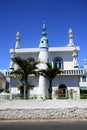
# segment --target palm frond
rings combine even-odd
[[[56,67],[52,67],[51,63],[46,63],[47,67],[47,69],[43,69],[39,70],[39,74],[43,75],[45,77],[50,80],[54,79],[57,75],[58,74],[60,74],[64,71]]]

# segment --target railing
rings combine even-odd
[[[0,94],[0,100],[5,100],[3,99],[8,100],[10,99],[10,95],[6,94],[8,95],[4,94],[6,95],[2,94],[4,95]]]
[[[62,72],[61,75],[83,75],[84,74],[84,70],[83,70],[77,69],[79,70],[64,70],[63,74]],[[6,71],[4,74],[4,76],[8,76],[7,77],[11,76],[10,71]]]
[[[60,74],[63,75],[83,75],[84,74],[84,70],[79,70],[81,69],[77,70],[64,70],[64,73]]]
[[[56,95],[52,95],[52,100],[55,99],[59,100],[57,99],[61,100],[64,99],[68,100],[69,99],[75,99],[73,100],[77,99],[75,100],[82,99],[87,99],[87,94],[75,94],[74,96],[67,94],[68,95],[63,94],[60,94]],[[36,100],[40,99],[43,100],[44,99],[42,95],[29,95],[27,99],[30,100]],[[24,96],[25,95],[16,94],[12,94],[12,99],[11,100],[20,100],[21,98],[21,100],[25,99]],[[10,100],[10,93],[9,95],[4,94],[6,95],[1,95],[0,93],[0,100]],[[45,99],[48,100],[49,99],[49,95],[46,95]]]

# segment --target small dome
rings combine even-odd
[[[48,41],[47,37],[43,37],[39,40],[42,41]]]
[[[84,64],[87,64],[87,59],[85,57],[84,60]]]
[[[21,32],[17,31],[16,35],[20,35],[20,33]]]
[[[68,33],[72,33],[72,29],[70,28]]]

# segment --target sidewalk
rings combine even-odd
[[[60,108],[71,108],[75,107],[82,108],[87,108],[87,100],[84,100],[81,99],[77,100],[11,100],[13,101],[5,100],[0,100],[0,110],[3,109],[22,109],[37,108],[42,109],[45,108],[43,109],[47,108],[45,109],[50,108],[55,108],[53,109],[57,108],[55,109]]]

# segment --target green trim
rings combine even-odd
[[[81,90],[87,90],[87,86],[85,87],[80,87]]]

